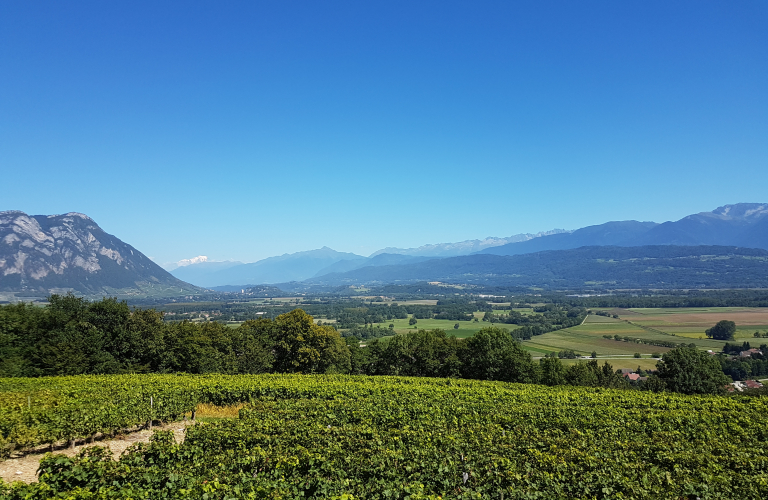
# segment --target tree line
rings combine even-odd
[[[558,358],[548,357],[536,362],[508,330],[494,326],[483,328],[470,338],[461,340],[441,330],[420,330],[404,335],[397,335],[384,342],[374,339],[363,348],[356,337],[343,338],[333,327],[315,324],[312,317],[298,308],[271,319],[248,320],[235,329],[216,322],[163,322],[163,313],[150,309],[130,309],[126,303],[112,299],[90,302],[78,297],[52,295],[44,308],[23,303],[0,307],[0,376],[11,377],[122,373],[292,373],[340,373],[464,378],[553,385],[565,384],[622,388],[631,385],[607,363],[599,365],[596,359],[566,367]],[[642,388],[692,393],[719,392],[728,381],[718,360],[693,348],[682,347],[665,354],[658,371]]]

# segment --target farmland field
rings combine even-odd
[[[619,315],[620,319],[595,315],[588,316],[582,325],[543,334],[524,342],[524,346],[535,356],[571,349],[579,354],[587,355],[594,351],[601,357],[616,355],[630,355],[636,352],[647,355],[655,352],[662,353],[670,349],[665,347],[606,339],[604,335],[627,337],[649,342],[657,341],[678,343],[695,343],[699,348],[719,351],[726,342],[707,338],[704,331],[723,319],[731,320],[737,323],[736,341],[753,341],[757,344],[768,343],[768,339],[754,339],[754,331],[768,332],[768,308],[723,307],[716,308],[595,309]],[[622,362],[616,367],[624,367]]]
[[[74,458],[53,455],[41,460],[39,483],[0,485],[0,497],[11,499],[76,498],[197,498],[220,499],[258,498],[366,498],[379,499],[496,498],[519,499],[542,498],[766,498],[768,494],[768,401],[763,398],[716,397],[572,387],[550,387],[464,380],[391,377],[276,375],[250,376],[121,375],[0,380],[0,427],[5,441],[24,439],[31,444],[87,437],[97,432],[108,433],[154,420],[176,420],[202,403],[223,406],[245,403],[238,417],[205,422],[188,428],[183,444],[176,444],[171,434],[161,432],[148,444],[136,444],[117,460],[93,447]]]
[[[639,308],[626,310],[620,316],[640,325],[656,328],[665,332],[693,339],[706,338],[705,330],[713,326],[720,320],[727,320],[734,321],[737,326],[736,339],[747,340],[753,337],[755,331],[768,332],[768,308],[750,308],[729,307],[725,308],[715,308],[645,309]]]
[[[418,319],[416,325],[409,325],[409,319],[394,319],[376,325],[387,328],[390,323],[395,325],[395,333],[401,334],[414,331],[414,326],[418,329],[429,329],[427,330],[440,329],[445,330],[449,335],[453,335],[459,338],[466,338],[472,336],[479,330],[486,327],[492,326],[490,323],[481,321],[476,322],[472,321],[439,320],[437,319]],[[514,330],[518,326],[513,324],[494,324],[510,331]],[[456,322],[460,325],[459,329],[453,329]]]

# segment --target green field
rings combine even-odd
[[[636,367],[631,365],[625,366],[621,356],[630,356],[637,352],[648,358],[653,353],[665,353],[668,347],[605,339],[604,335],[628,337],[648,342],[657,341],[680,343],[694,343],[701,349],[720,351],[725,342],[706,338],[704,330],[724,318],[733,318],[737,323],[736,341],[747,340],[756,344],[768,343],[768,339],[754,339],[755,330],[768,332],[768,310],[751,308],[730,307],[725,308],[702,308],[614,309],[596,309],[618,314],[620,318],[592,315],[588,316],[582,325],[539,335],[524,343],[524,347],[535,357],[564,350],[572,350],[581,355],[589,355],[594,351],[601,357],[620,356],[614,360],[617,367]],[[456,321],[427,319],[419,320],[415,328],[408,325],[407,319],[382,322],[381,327],[387,327],[389,323],[395,324],[395,332],[400,334],[419,329],[441,329],[460,338],[470,337],[480,329],[492,325],[487,322],[458,322],[461,327],[457,330],[452,329]],[[516,326],[495,322],[495,326],[514,330]],[[640,363],[644,368],[651,368],[656,362],[651,360]],[[535,314],[532,309],[515,309],[524,314]],[[475,317],[481,319],[485,313],[474,312]],[[501,315],[509,312],[498,310],[493,314]],[[739,320],[758,324],[740,324]]]
[[[511,331],[517,328],[517,325],[496,323],[492,325],[479,319],[477,322],[471,321],[440,320],[434,319],[421,319],[417,320],[417,324],[412,326],[408,324],[409,319],[396,319],[375,325],[387,328],[389,324],[395,324],[395,333],[401,334],[411,332],[418,329],[428,329],[426,330],[440,329],[445,330],[449,335],[453,335],[459,338],[465,338],[473,336],[479,330],[486,327],[497,326],[504,328]],[[453,329],[456,322],[460,325],[460,329]],[[481,318],[484,313],[479,313],[476,317]]]
[[[723,342],[707,340],[705,331],[721,320],[735,321],[737,328],[735,336],[736,341],[754,340],[760,344],[761,340],[754,339],[754,332],[768,333],[768,308],[725,307],[713,308],[658,308],[654,309],[638,308],[619,311],[621,317],[639,325],[660,330],[673,335],[694,340],[697,345],[713,345],[706,342],[715,342],[721,346]],[[764,339],[762,343],[767,343],[768,339]]]
[[[597,352],[598,356],[627,355],[632,355],[637,352],[647,356],[653,353],[665,353],[669,348],[658,346],[606,339],[604,335],[627,337],[649,341],[660,341],[680,343],[688,343],[691,339],[647,330],[623,320],[590,314],[582,325],[539,335],[524,343],[524,347],[530,351],[535,356],[563,350],[574,350],[577,354],[588,355],[592,352]],[[721,349],[724,342],[708,339],[696,339],[695,343],[701,348],[717,350]]]

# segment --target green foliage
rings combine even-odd
[[[405,335],[397,335],[384,344],[376,340],[369,344],[367,353],[369,364],[363,373],[374,375],[400,375],[434,377],[452,377],[461,376],[461,362],[459,355],[461,345],[459,340],[452,336],[448,336],[444,330],[419,330]]]
[[[719,394],[724,392],[724,386],[731,381],[723,372],[719,362],[716,358],[705,352],[689,347],[679,347],[664,354],[661,361],[657,365],[657,374],[660,380],[664,382],[665,387],[669,390],[686,394]]]
[[[579,357],[573,349],[565,349],[567,350],[560,351],[557,353],[557,357],[561,359],[575,359]]]
[[[540,376],[540,383],[550,386],[561,385],[566,383],[565,374],[565,369],[560,359],[553,357],[545,357],[539,360]]]
[[[336,330],[327,326],[319,326],[314,323],[313,318],[300,309],[297,309],[280,316],[274,321],[273,332],[275,357],[274,368],[280,372],[323,373],[331,369],[338,372],[345,373],[350,369],[350,355],[345,343]]]
[[[529,353],[523,349],[520,343],[512,338],[507,330],[496,327],[488,327],[480,330],[473,336],[464,341],[464,348],[461,353],[464,377],[485,380],[501,380],[511,382],[536,382],[538,378],[536,366],[533,362]]]
[[[616,388],[628,388],[628,383],[620,374],[615,372],[610,364],[606,361],[601,368],[596,359],[592,359],[587,362],[579,362],[568,367],[565,371],[564,375],[565,383],[576,386],[586,386]]]
[[[39,483],[0,484],[0,496],[9,500],[63,498],[197,498],[218,499],[261,498],[338,498],[355,499],[497,498],[514,499],[549,498],[601,499],[616,498],[768,498],[768,453],[765,446],[768,423],[768,399],[743,399],[587,388],[569,388],[424,378],[282,375],[232,376],[120,375],[17,380],[0,379],[0,426],[4,433],[10,419],[23,415],[37,420],[41,428],[61,430],[62,435],[134,425],[149,417],[148,395],[154,394],[158,419],[205,402],[216,404],[249,403],[238,418],[190,426],[183,444],[177,446],[168,432],[157,432],[150,443],[135,444],[116,461],[106,449],[90,448],[72,458],[51,454],[41,461]],[[21,394],[32,394],[39,410],[28,411],[8,403]]]
[[[735,322],[727,320],[721,320],[713,327],[705,331],[707,337],[719,340],[733,340],[736,330],[736,326]]]
[[[273,320],[268,319],[250,320],[234,329],[217,322],[196,323],[188,321],[164,323],[162,313],[149,309],[130,310],[126,303],[111,299],[91,302],[69,295],[64,296],[52,295],[46,308],[21,305],[0,306],[0,369],[0,376],[42,376],[90,374],[164,372],[213,373],[262,373],[272,371],[316,373],[331,370],[345,372],[349,370],[349,349],[333,327],[314,325],[311,317],[298,308]]]

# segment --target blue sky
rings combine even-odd
[[[732,2],[547,2],[391,1],[381,2],[137,2],[0,2],[0,169],[3,189],[0,210],[18,209],[35,215],[79,211],[92,216],[102,227],[162,263],[200,255],[246,261],[325,246],[366,255],[385,246],[409,246],[589,225],[612,220],[671,220],[731,202],[768,202],[768,5],[764,0]]]

